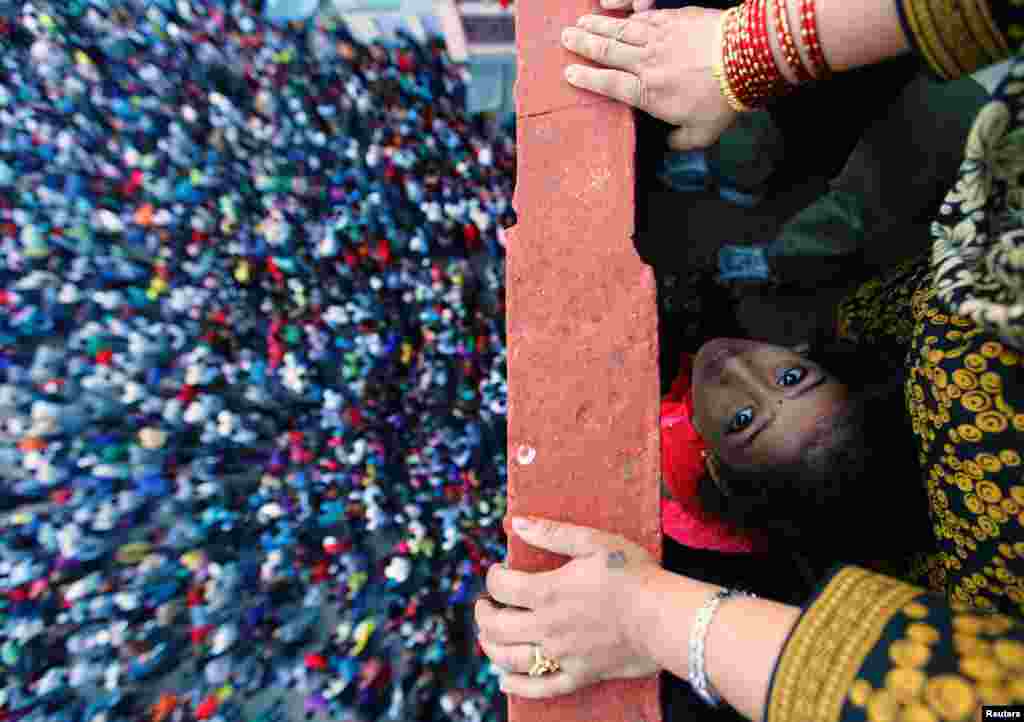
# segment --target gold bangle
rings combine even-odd
[[[739,101],[731,87],[727,76],[724,70],[724,28],[731,14],[735,12],[737,8],[731,8],[721,14],[717,29],[715,53],[712,62],[712,75],[718,80],[721,91],[731,108],[738,113],[750,112],[751,109]]]

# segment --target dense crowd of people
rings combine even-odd
[[[306,716],[328,719],[494,720],[497,683],[480,649],[458,647],[462,616],[488,566],[503,555],[506,387],[502,227],[512,224],[513,143],[507,128],[494,133],[464,112],[467,72],[450,61],[439,36],[424,45],[405,35],[361,43],[332,21],[270,22],[256,0],[18,2],[0,22],[0,451],[7,522],[0,527],[0,716],[7,720],[240,720],[248,698],[265,689],[302,694]],[[286,719],[289,707],[276,698],[255,719]]]

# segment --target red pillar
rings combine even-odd
[[[519,219],[507,243],[508,443],[508,516],[530,514],[605,530],[637,542],[661,560],[658,342],[655,285],[652,271],[634,251],[635,137],[633,111],[627,106],[572,87],[562,79],[565,66],[582,60],[561,48],[560,33],[582,14],[603,12],[592,0],[547,3],[519,0],[517,7],[517,181],[514,204]],[[648,679],[604,682],[550,701],[510,697],[509,722],[661,722],[657,676]],[[509,532],[509,566],[526,571],[550,570],[568,560],[530,547]]]

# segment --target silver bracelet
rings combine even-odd
[[[706,675],[704,661],[705,638],[713,616],[721,602],[731,597],[736,596],[756,597],[756,595],[745,591],[733,589],[720,589],[711,596],[697,612],[689,643],[689,673],[688,680],[695,693],[708,705],[714,707],[720,706],[722,700],[715,695],[711,688]]]

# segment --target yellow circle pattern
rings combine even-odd
[[[981,374],[980,383],[982,389],[989,394],[998,395],[1002,390],[1002,378],[996,373],[991,371],[987,371]]]
[[[987,410],[992,407],[992,401],[990,395],[981,390],[969,391],[961,397],[961,403],[967,410],[975,413],[979,413]]]
[[[919,642],[908,640],[899,640],[891,645],[889,649],[890,660],[897,666],[902,667],[922,667],[928,662],[931,657],[931,651],[928,646]]]
[[[903,635],[883,647],[889,665],[871,675],[862,669],[847,698],[869,720],[902,720],[917,722],[974,720],[982,704],[1024,703],[1024,641],[1019,640],[1024,612],[1024,495],[1020,435],[1024,430],[1024,397],[1016,380],[1024,377],[1022,354],[993,339],[967,319],[946,313],[935,297],[927,253],[914,269],[900,265],[890,282],[875,284],[839,310],[858,341],[908,344],[904,396],[919,447],[923,481],[927,489],[937,550],[913,571],[928,576],[915,581],[943,594],[952,608],[952,630],[943,634],[946,607],[936,618],[924,601],[909,602],[901,611],[906,623]],[[914,323],[908,336],[904,330],[908,308]],[[949,642],[956,655],[951,661]]]
[[[965,391],[969,391],[978,387],[978,380],[976,375],[973,371],[966,369],[957,369],[952,375],[954,383],[961,389]]]
[[[958,722],[963,719],[974,710],[977,700],[974,688],[969,682],[960,675],[946,674],[931,678],[926,685],[924,696],[927,703],[935,713],[939,715],[940,719]]]
[[[1022,464],[1016,440],[1024,429],[1024,405],[1017,387],[1008,384],[1021,371],[1022,355],[981,332],[972,322],[937,311],[934,297],[925,282],[913,293],[911,305],[915,321],[906,388],[908,410],[916,428],[937,545],[936,558],[944,574],[910,581],[931,585],[933,579],[944,587],[933,589],[982,610],[1014,610],[1024,615],[1024,554],[1013,558],[1011,565],[980,572],[996,554],[993,547],[1005,539],[1024,538],[1024,485],[1015,474]],[[931,433],[941,440],[942,449],[935,448]],[[924,393],[913,391],[920,385]]]
[[[1003,614],[983,613],[964,605],[955,605],[950,621],[952,643],[957,655],[954,668],[949,668],[945,657],[932,655],[931,651],[943,643],[943,636],[939,628],[927,621],[931,613],[923,596],[902,607],[901,615],[906,621],[902,637],[890,642],[888,652],[892,666],[881,672],[878,687],[862,672],[849,689],[848,700],[854,707],[862,708],[868,720],[944,720],[948,722],[964,722],[974,719],[982,704],[1011,704],[1024,702],[1024,642],[1003,636],[1021,626],[1020,621]],[[979,573],[964,581],[975,583],[983,581],[985,576]],[[936,668],[930,675],[928,667],[933,662]]]
[[[984,472],[991,473],[998,473],[1002,468],[1002,463],[997,456],[990,453],[982,452],[975,457],[977,462]]]
[[[939,719],[926,704],[915,702],[904,707],[901,713],[900,722],[938,722]]]
[[[996,640],[993,644],[993,651],[996,658],[1001,664],[1008,668],[1017,672],[1024,670],[1024,643],[1014,640]]]
[[[976,415],[976,426],[983,432],[989,434],[997,434],[1002,432],[1008,428],[1008,421],[1004,415],[996,411],[985,411]]]

